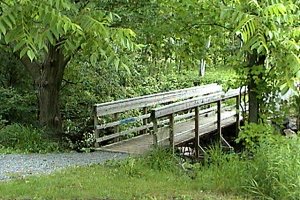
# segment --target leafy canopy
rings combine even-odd
[[[300,14],[299,10],[300,0],[268,0],[264,1],[250,0],[234,0],[223,7],[223,11],[221,17],[226,23],[226,25],[234,29],[235,34],[239,37],[242,42],[242,46],[239,57],[242,57],[247,54],[256,54],[259,56],[265,55],[266,61],[264,66],[256,67],[255,70],[258,74],[265,72],[271,78],[286,86],[286,88],[294,87],[294,82],[300,80],[300,37],[299,18]]]
[[[78,52],[89,56],[91,63],[95,64],[98,60],[106,59],[108,64],[112,64],[117,67],[120,65],[126,66],[119,60],[123,58],[127,59],[123,51],[134,50],[138,47],[132,41],[135,36],[134,32],[129,29],[123,28],[115,28],[110,26],[113,21],[117,16],[99,9],[93,1],[56,0],[4,0],[0,2],[0,38],[1,44],[13,48],[13,51],[18,53],[20,57],[28,56],[31,61],[36,60],[41,61],[48,52],[51,45],[61,49],[66,58],[70,58]]]

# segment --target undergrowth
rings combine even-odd
[[[32,177],[0,184],[0,194],[7,198],[31,198],[29,197],[57,199],[64,197],[66,199],[91,199],[95,198],[106,199],[208,199],[239,199],[294,200],[299,199],[300,193],[300,139],[296,138],[292,139],[281,136],[275,136],[273,140],[261,142],[250,154],[246,152],[240,153],[225,153],[217,146],[211,148],[207,153],[203,162],[199,163],[187,163],[179,157],[173,155],[170,151],[162,149],[156,149],[143,157],[132,157],[122,160],[111,160],[102,165],[95,165],[88,167],[77,167],[54,174],[50,176],[40,177]]]
[[[46,138],[43,130],[38,129],[31,126],[24,126],[20,124],[11,124],[13,125],[2,126],[0,129],[0,153],[42,153],[53,152],[61,150],[61,146],[56,142],[54,142]]]

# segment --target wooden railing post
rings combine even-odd
[[[236,134],[238,134],[240,129],[240,106],[241,98],[239,94],[236,98]]]
[[[220,140],[220,144],[222,141],[222,134],[221,119],[221,101],[219,101],[221,100],[217,101],[217,133],[219,134]]]
[[[157,131],[158,133],[158,123],[156,118],[154,118],[152,119],[153,127],[153,142],[154,146],[157,146],[158,144]]]
[[[114,121],[118,121],[119,117],[119,113],[114,113],[113,115],[113,119]],[[119,131],[119,125],[115,125],[117,126],[114,126],[114,134],[118,133]],[[118,137],[114,139],[114,142],[116,142],[120,141],[120,137]]]
[[[118,113],[114,113],[113,115],[113,119],[114,121],[118,121],[119,115]],[[115,126],[114,127],[114,133],[120,132],[119,131],[119,126],[117,125]]]
[[[199,108],[198,105],[195,109],[195,155],[197,159],[200,155],[199,148],[199,136],[200,132],[199,127],[200,123],[199,125],[200,118],[199,120],[200,116],[199,118]]]
[[[170,146],[172,150],[173,154],[175,149],[174,133],[174,130],[175,126],[174,128],[175,121],[174,119],[175,115],[173,112],[170,116],[169,114],[169,136]]]
[[[148,109],[149,108],[145,107],[143,109],[143,113],[145,116],[148,112]],[[148,123],[148,119],[146,118],[147,119],[143,119],[143,125],[147,125]],[[142,132],[142,134],[147,134],[148,130],[149,129],[144,129]]]
[[[97,109],[95,105],[94,107],[94,112],[93,110],[94,114],[94,135],[95,139],[99,138],[99,130],[97,129],[98,121],[97,112],[96,108]],[[97,142],[96,141],[94,146],[97,148],[99,147],[99,143]]]

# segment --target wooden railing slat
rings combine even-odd
[[[189,97],[204,95],[212,93],[217,91],[221,91],[222,90],[221,86],[220,86],[216,84],[209,84],[211,85],[199,86],[195,87],[186,89],[167,92],[163,93],[159,93],[152,95],[148,95],[140,97],[132,98],[124,100],[117,101],[100,104],[95,104],[96,113],[97,117],[115,113],[122,112],[133,109],[141,108],[169,102],[174,101],[178,101],[176,100],[191,98]]]
[[[147,129],[153,127],[153,123],[142,126],[131,129],[117,133],[112,134],[108,135],[98,138],[96,138],[96,142],[101,142],[113,139],[121,136],[125,136],[131,133],[141,131],[145,129]]]

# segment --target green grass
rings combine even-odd
[[[161,200],[239,200],[247,199],[298,200],[300,193],[300,149],[300,139],[288,139],[279,135],[270,140],[264,140],[251,154],[251,160],[247,154],[224,153],[217,147],[210,149],[204,163],[190,164],[164,150],[157,149],[142,157],[133,157],[119,161],[110,161],[102,165],[94,165],[87,167],[74,167],[46,176],[22,178],[15,173],[14,180],[0,183],[0,199],[95,199],[118,200],[128,199]]]
[[[88,167],[72,168],[49,176],[41,177],[32,177],[0,184],[0,195],[2,199],[29,199],[33,198],[40,199],[122,199],[180,199],[242,199],[234,196],[219,194],[215,194],[208,192],[204,192],[198,188],[197,182],[187,177],[179,177],[171,173],[148,170],[141,172],[139,176],[129,176],[115,169],[110,169],[104,166],[92,166]]]
[[[167,199],[174,200],[190,200],[194,199],[205,200],[216,200],[214,199],[225,200],[229,199],[236,200],[242,200],[243,198],[223,192],[210,192],[210,190],[204,190],[199,179],[191,178],[190,174],[183,171],[178,164],[178,158],[174,157],[165,151],[157,150],[142,158],[136,157],[131,158],[121,161],[110,161],[103,165],[94,165],[87,167],[74,167],[46,176],[21,178],[11,181],[0,183],[0,199],[94,199],[121,200],[128,199],[163,200]]]

